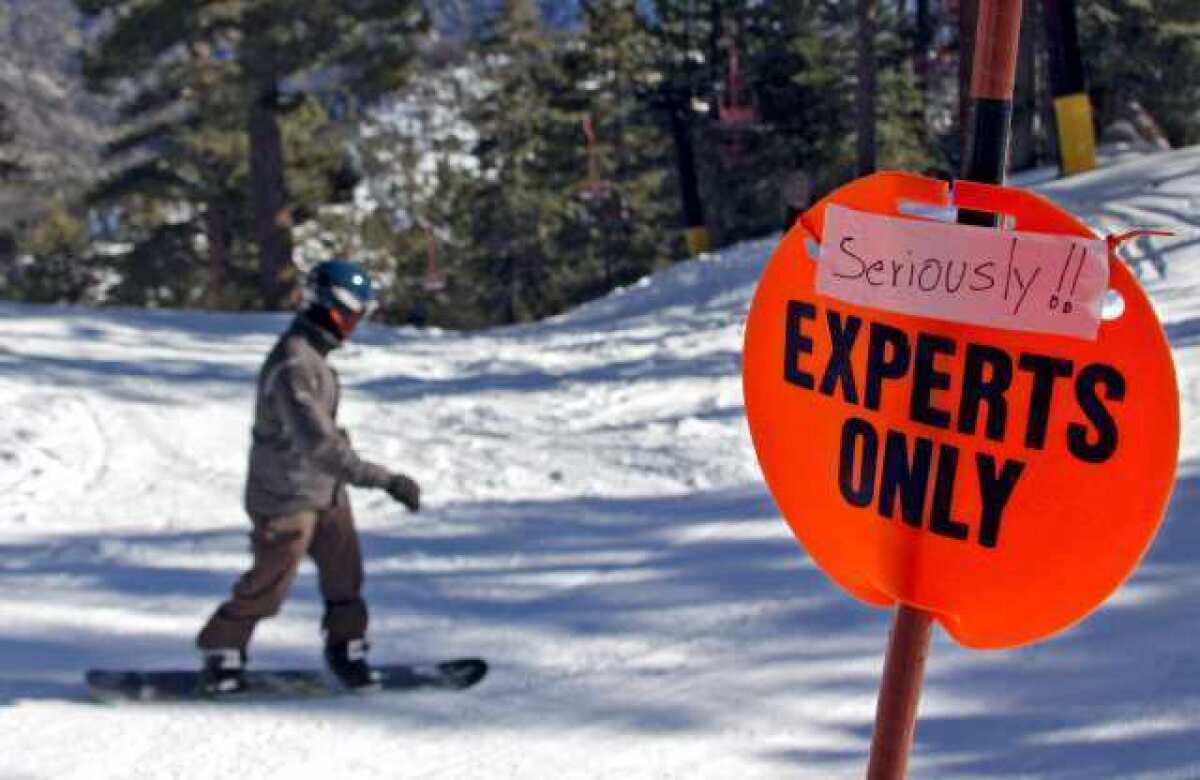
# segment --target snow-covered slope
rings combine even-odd
[[[215,777],[546,777],[859,777],[863,773],[889,616],[851,601],[828,582],[793,542],[761,482],[743,420],[739,371],[742,320],[773,241],[761,241],[671,269],[641,284],[548,322],[469,335],[371,327],[335,358],[345,386],[343,416],[364,455],[415,474],[427,489],[428,509],[410,517],[380,493],[354,493],[367,557],[374,656],[400,659],[482,654],[494,662],[493,676],[472,692],[244,706],[103,707],[85,702],[81,672],[88,666],[192,666],[192,635],[248,560],[240,501],[255,371],[286,318],[0,306],[0,778]],[[1183,464],[1170,516],[1144,567],[1100,612],[1061,637],[1018,651],[974,654],[938,636],[929,665],[913,777],[1198,777],[1200,572],[1195,566],[1200,363],[1199,149],[1125,162],[1042,189],[1106,229],[1149,223],[1185,228],[1177,238],[1151,238],[1131,249],[1176,346],[1185,426]],[[262,626],[251,652],[259,665],[318,663],[320,604],[307,563],[284,613]]]

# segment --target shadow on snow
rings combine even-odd
[[[568,684],[571,699],[554,718],[563,725],[634,725],[647,732],[712,729],[737,714],[683,693],[651,700],[613,685],[577,686],[594,675],[613,681],[650,674],[638,659],[673,646],[702,663],[731,658],[772,672],[745,680],[728,670],[744,689],[739,702],[783,703],[805,695],[874,697],[886,634],[887,613],[860,606],[840,593],[805,559],[781,524],[776,534],[757,522],[775,517],[774,505],[756,488],[676,496],[455,505],[413,530],[369,528],[363,532],[376,642],[391,657],[417,651],[427,658],[438,637],[411,635],[432,625],[507,636],[500,650],[474,649],[495,662],[495,673],[473,697],[480,707],[503,710],[506,726],[537,717],[512,701],[527,689]],[[1195,767],[1196,725],[1168,707],[1196,707],[1200,693],[1190,639],[1200,616],[1200,575],[1191,574],[1196,535],[1190,522],[1200,502],[1200,482],[1191,474],[1180,480],[1166,524],[1143,566],[1117,600],[1077,627],[1045,643],[1014,651],[975,653],[955,647],[939,632],[928,670],[925,693],[963,703],[920,719],[914,775],[927,763],[937,774],[1091,777]],[[156,549],[170,561],[187,549],[243,549],[242,531],[81,537],[0,547],[0,582],[9,592],[59,575],[87,593],[92,605],[107,600],[150,615],[190,612],[197,626],[230,585],[236,571],[155,566]],[[160,667],[194,663],[190,634],[131,635],[77,632],[65,637],[9,635],[0,627],[6,666],[0,677],[0,701],[84,698],[80,677],[87,666]],[[529,662],[546,641],[624,642],[595,668],[544,670]],[[313,647],[261,648],[272,664],[313,664],[318,607],[314,572],[305,567],[287,614],[304,616],[314,627]],[[442,727],[441,716],[427,720],[398,700],[379,697],[365,706],[333,702],[304,703],[350,717],[387,715],[410,729]],[[767,756],[783,765],[817,766],[853,758],[851,751],[796,749]],[[831,672],[790,685],[778,685],[810,664],[831,662]],[[873,724],[851,718],[839,727],[865,747]],[[698,670],[690,663],[679,674],[723,674],[722,668]]]

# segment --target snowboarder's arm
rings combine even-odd
[[[302,361],[293,360],[281,367],[273,391],[274,401],[287,430],[300,450],[306,453],[319,469],[340,481],[362,487],[386,488],[393,475],[385,468],[360,458],[337,428],[331,416],[318,400],[317,377]]]

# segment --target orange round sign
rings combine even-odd
[[[959,643],[976,648],[1006,648],[1035,641],[1074,624],[1102,602],[1136,567],[1160,525],[1174,480],[1179,439],[1178,394],[1171,354],[1150,302],[1110,247],[1084,271],[1084,246],[1095,246],[1096,235],[1079,220],[1038,195],[1020,190],[958,181],[951,196],[947,183],[907,174],[883,173],[852,182],[808,210],[775,252],[759,284],[746,325],[743,376],[747,419],[764,476],[787,522],[819,567],[855,597],[882,607],[902,603],[930,612]],[[1011,231],[964,227],[947,241],[934,235],[933,221],[905,215],[906,202],[1004,214]],[[1090,323],[1071,314],[1070,293],[1095,273],[1125,304],[1118,317]],[[911,247],[896,237],[870,242],[865,234],[825,235],[835,218],[858,218],[868,234],[878,224],[915,232]],[[1063,261],[1043,261],[1013,240],[1005,257],[986,246],[1019,233],[1040,252],[1071,246]],[[920,315],[913,313],[912,300],[930,302]],[[937,230],[960,230],[937,222]]]

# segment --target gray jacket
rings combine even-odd
[[[357,457],[345,433],[335,425],[340,390],[337,375],[325,360],[328,352],[339,345],[335,338],[302,316],[298,316],[272,349],[259,373],[245,505],[251,515],[269,517],[332,506],[343,483],[364,487],[384,488],[392,477],[388,470]]]

